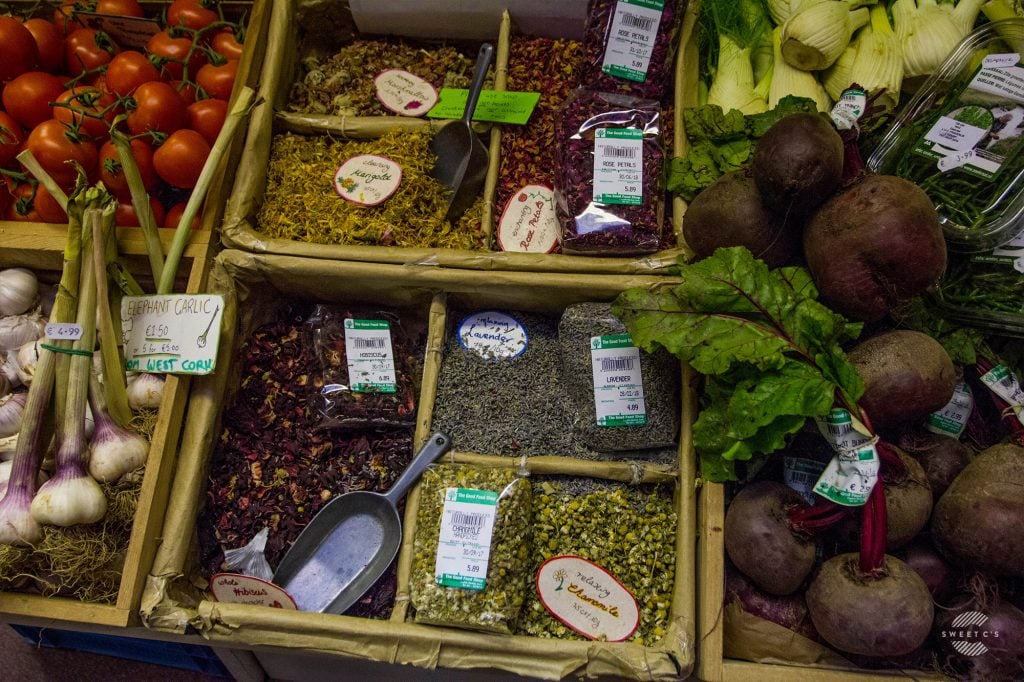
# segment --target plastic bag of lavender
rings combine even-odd
[[[665,215],[662,173],[664,154],[660,140],[660,108],[656,101],[638,99],[624,95],[577,89],[565,100],[556,125],[557,165],[555,172],[555,197],[563,253],[571,254],[621,256],[646,254],[657,251],[661,242]]]
[[[563,384],[571,404],[570,417],[574,435],[589,447],[599,451],[641,450],[675,445],[680,422],[680,367],[676,359],[663,348],[652,354],[635,347],[623,323],[611,313],[611,305],[606,303],[579,303],[567,307],[559,322],[559,342],[562,364]]]

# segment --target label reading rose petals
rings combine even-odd
[[[383,203],[397,190],[402,178],[402,169],[398,164],[386,157],[375,155],[358,155],[347,160],[336,171],[333,182],[335,191],[343,198],[353,203],[365,206],[373,206]]]
[[[540,185],[526,185],[512,196],[507,202],[498,225],[497,238],[500,248],[505,251],[536,253],[550,253],[557,245],[559,226],[555,210],[554,193],[550,188]]]
[[[295,601],[287,592],[278,586],[264,580],[246,575],[229,573],[218,573],[211,578],[211,591],[216,599],[221,602],[264,606],[288,610],[298,610]]]
[[[399,115],[414,117],[423,116],[438,102],[438,94],[436,89],[427,81],[407,71],[399,69],[385,70],[375,77],[376,94],[378,99],[385,108]]]
[[[591,639],[613,642],[625,640],[634,633],[639,624],[640,613],[635,598],[614,576],[600,566],[578,556],[557,556],[545,562],[537,573],[536,584],[539,597],[546,609],[557,619],[573,630]]]

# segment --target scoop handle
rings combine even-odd
[[[449,449],[451,445],[451,438],[442,432],[434,432],[398,479],[384,495],[384,496],[394,507],[406,492],[420,477],[424,472],[435,460]]]
[[[474,71],[462,120],[467,124],[471,122],[487,72],[489,66],[493,56],[494,47],[489,43],[483,43],[480,48]]]

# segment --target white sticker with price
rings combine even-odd
[[[853,418],[847,410],[839,408],[833,410],[823,419],[816,420],[820,432],[836,452],[825,468],[814,488],[815,493],[835,503],[846,506],[857,506],[865,504],[878,478],[880,462],[874,443],[876,439],[870,435],[865,426]]]
[[[48,339],[55,341],[72,341],[80,339],[82,335],[82,331],[81,326],[75,323],[62,323],[50,322],[45,327],[45,334]]]
[[[1024,423],[1024,392],[1017,378],[1007,366],[1001,364],[996,366],[980,377],[981,381],[994,393],[1006,402],[1014,412],[1018,420]]]
[[[439,535],[439,541],[435,565],[435,583],[440,586],[477,590],[485,589],[491,542],[499,495],[493,491],[449,487],[446,490]]]

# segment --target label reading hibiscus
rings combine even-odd
[[[596,336],[591,338],[591,355],[593,366],[594,394],[597,425],[602,427],[641,426],[647,423],[646,410],[640,364],[639,351],[628,334]]]
[[[217,573],[211,579],[210,588],[216,600],[220,602],[263,606],[288,610],[297,610],[297,606],[293,598],[283,589],[267,581],[254,577],[241,574],[227,573]]]
[[[399,186],[402,178],[402,169],[398,164],[386,157],[375,155],[358,155],[347,160],[336,171],[333,182],[336,193],[343,198],[353,203],[365,206],[374,206],[382,203],[392,196]]]
[[[874,438],[860,422],[853,419],[847,410],[838,408],[832,410],[825,418],[816,420],[820,432],[836,452],[825,468],[814,488],[815,493],[838,504],[846,506],[859,506],[865,504],[878,478],[880,463],[874,443]]]
[[[499,493],[492,491],[448,487],[445,494],[435,566],[435,582],[439,586],[478,590],[486,588],[486,577],[494,523],[496,515]]]
[[[1007,366],[1001,364],[996,366],[980,377],[981,381],[994,393],[1005,401],[1010,407],[1020,422],[1024,425],[1024,391],[1016,377]]]
[[[396,393],[397,386],[389,321],[384,320],[359,320],[350,318],[344,320],[346,352],[349,376],[349,384],[353,392],[362,393],[374,392],[383,393]]]
[[[940,410],[931,414],[926,425],[927,430],[937,434],[957,438],[963,433],[974,404],[973,396],[969,385],[964,382],[959,382],[955,387],[953,395],[949,403]]]
[[[405,70],[399,69],[389,69],[378,74],[374,80],[377,97],[384,107],[398,115],[416,117],[425,115],[437,102],[438,98],[437,90],[427,81]]]
[[[641,82],[645,81],[664,6],[664,0],[620,0],[616,5],[615,11],[608,34],[602,69],[604,73],[632,81]]]
[[[600,204],[642,205],[643,198],[642,193],[643,173],[642,166],[643,144],[643,132],[635,128],[614,129],[601,128],[595,131],[593,201]]]
[[[540,185],[526,185],[512,196],[507,202],[498,225],[497,234],[498,244],[503,251],[509,251],[533,253],[550,253],[557,245],[559,227],[555,207],[553,191],[548,187]]]

